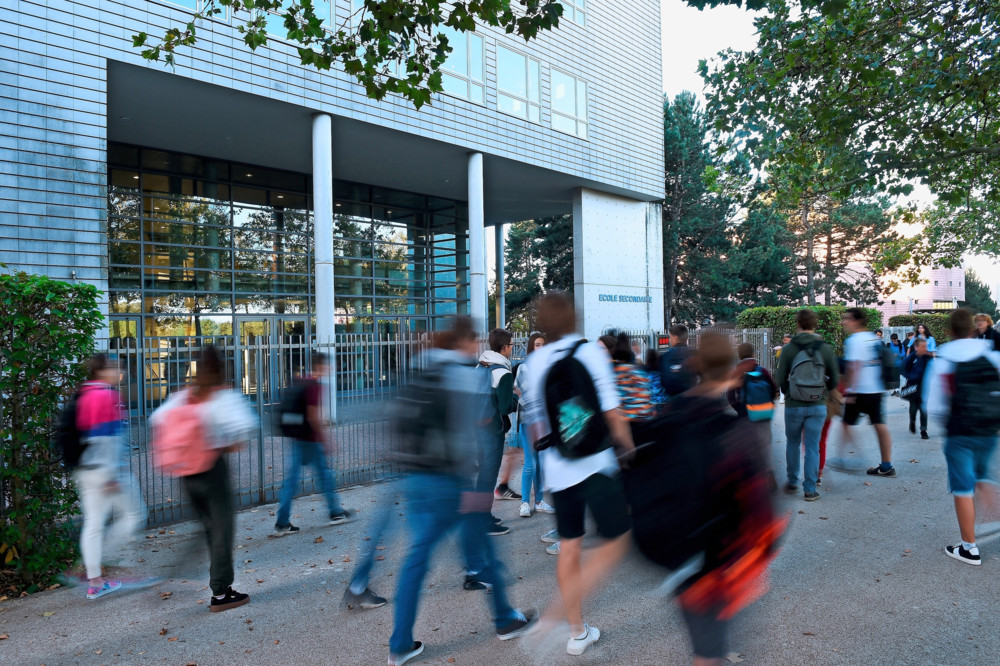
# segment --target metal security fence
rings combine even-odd
[[[189,384],[197,373],[198,357],[205,345],[214,345],[224,358],[227,383],[243,394],[257,416],[257,429],[239,452],[229,455],[231,479],[238,507],[276,501],[282,485],[291,441],[281,435],[278,418],[283,395],[297,377],[310,372],[312,351],[323,351],[335,358],[336,370],[328,380],[326,411],[336,421],[330,432],[333,452],[327,457],[340,486],[368,482],[396,472],[388,454],[391,444],[384,403],[420,365],[420,350],[426,346],[427,338],[414,334],[344,334],[327,343],[303,336],[286,336],[277,341],[265,338],[220,336],[153,338],[114,338],[100,341],[99,347],[116,358],[122,371],[121,396],[126,409],[130,471],[139,484],[152,523],[156,524],[188,518],[192,515],[179,480],[162,473],[155,467],[150,448],[149,416],[171,393]],[[298,493],[318,492],[318,481],[309,469],[305,469]]]
[[[772,329],[763,328],[745,329],[718,327],[697,329],[690,334],[690,345],[696,348],[698,344],[698,338],[707,332],[712,332],[728,336],[734,347],[743,343],[750,343],[754,347],[755,357],[760,365],[764,367],[773,375],[777,367],[778,354],[781,344],[781,337],[775,337]]]

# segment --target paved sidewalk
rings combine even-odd
[[[898,479],[884,479],[826,471],[819,503],[781,495],[777,504],[793,518],[783,551],[772,568],[771,592],[742,616],[735,627],[731,649],[749,664],[910,664],[993,663],[1000,652],[1000,638],[993,606],[1000,593],[1000,540],[982,544],[983,565],[975,568],[945,557],[943,547],[959,538],[951,500],[947,492],[939,428],[932,424],[930,441],[907,433],[904,402],[887,397]],[[168,577],[161,585],[147,590],[125,591],[87,602],[82,588],[61,589],[0,603],[0,662],[7,664],[372,664],[385,664],[393,605],[369,611],[340,611],[340,601],[376,500],[390,489],[386,483],[344,491],[344,505],[358,509],[360,521],[340,527],[326,527],[321,497],[298,499],[293,519],[302,533],[271,541],[274,505],[244,511],[238,516],[237,589],[251,593],[250,605],[222,613],[208,613],[208,558],[195,524],[185,523],[147,532],[138,545],[144,568]],[[689,645],[678,613],[668,601],[651,593],[663,576],[633,555],[585,613],[589,622],[602,629],[602,639],[579,658],[555,651],[531,655],[527,643],[495,639],[484,593],[461,590],[462,568],[455,538],[444,541],[428,577],[415,634],[427,647],[416,664],[689,664]],[[546,554],[538,536],[552,527],[552,516],[517,517],[518,502],[499,502],[497,510],[513,531],[494,540],[510,570],[512,603],[542,609],[554,589],[555,558]],[[391,598],[404,547],[391,540],[374,572],[373,590]],[[854,458],[873,465],[879,457],[872,427],[858,427]],[[783,422],[780,410],[774,424],[775,465],[783,482]],[[831,455],[835,455],[839,422],[831,435]]]

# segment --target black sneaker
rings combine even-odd
[[[474,591],[492,590],[492,585],[480,579],[476,573],[472,575],[466,575],[463,585],[463,590]]]
[[[964,562],[971,565],[981,565],[981,558],[977,547],[967,551],[961,544],[953,545],[946,546],[945,550],[947,555],[953,558]]]
[[[895,478],[897,475],[896,471],[894,467],[889,467],[888,470],[884,470],[880,464],[876,466],[868,469],[867,472],[868,475],[886,477]]]
[[[348,609],[356,608],[367,609],[373,609],[383,606],[387,603],[387,599],[380,597],[367,588],[361,594],[353,594],[349,587],[345,592],[342,603],[343,606]]]
[[[388,666],[401,666],[411,659],[422,653],[424,647],[422,643],[416,640],[408,651],[398,654],[390,653],[388,660]]]
[[[496,523],[487,528],[486,533],[491,536],[495,536],[504,535],[510,532],[510,528],[504,525]]]
[[[916,434],[916,429],[915,422],[910,422],[909,425],[909,432],[912,434]]]
[[[502,519],[491,514],[491,519],[493,524],[500,524],[502,521]]]
[[[522,614],[524,619],[518,618],[513,620],[504,626],[497,629],[497,637],[501,640],[508,640],[519,637],[531,631],[533,625],[535,621],[534,612],[529,611]]]
[[[820,496],[818,492],[804,492],[804,501],[814,501],[819,500]]]
[[[795,494],[798,490],[798,486],[794,485],[790,483],[786,483],[784,487],[784,492],[787,494]]]
[[[275,524],[274,531],[269,535],[269,538],[280,538],[287,535],[299,533],[300,528],[289,523],[289,524],[283,526]]]
[[[922,440],[926,440],[930,438],[926,430],[921,430],[920,435]]]
[[[354,513],[350,510],[344,509],[338,513],[331,513],[329,517],[329,525],[338,525],[347,523],[352,521],[354,517]]]
[[[822,484],[822,477],[818,477],[816,482],[816,486],[821,486]]]
[[[522,496],[511,489],[505,484],[496,488],[494,495],[496,499],[507,500],[521,500]]]
[[[212,612],[220,612],[244,605],[249,602],[249,595],[244,593],[237,593],[230,585],[220,599],[213,595],[211,599],[209,610]]]

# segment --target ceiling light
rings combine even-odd
[[[336,203],[335,206],[337,207],[341,207],[342,204],[340,203]]]
[[[246,173],[245,176],[249,178],[250,177],[252,177],[252,173]]]
[[[277,195],[278,200],[279,199],[283,199],[285,197],[282,195]]]
[[[131,178],[134,180],[139,180],[139,176],[137,175],[135,175]]]

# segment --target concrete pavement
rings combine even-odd
[[[946,481],[939,426],[932,424],[929,442],[906,432],[905,402],[886,397],[898,478],[886,479],[827,470],[818,503],[780,495],[777,505],[793,517],[784,547],[771,570],[771,591],[736,621],[730,649],[748,664],[930,664],[995,662],[1000,651],[1000,633],[992,607],[1000,592],[1000,540],[982,544],[983,566],[972,567],[946,557],[942,549],[959,538]],[[249,605],[222,613],[208,613],[208,559],[197,527],[189,522],[146,532],[127,571],[161,573],[167,580],[152,589],[118,592],[93,602],[85,599],[83,588],[63,588],[0,604],[0,661],[6,664],[385,664],[393,605],[369,611],[343,611],[338,607],[376,501],[391,489],[387,483],[345,490],[344,505],[358,509],[359,521],[341,527],[324,526],[324,502],[317,496],[297,500],[292,514],[302,533],[276,540],[266,538],[273,524],[273,504],[239,513],[236,589],[252,594]],[[462,566],[453,536],[442,544],[427,579],[415,635],[427,648],[415,664],[681,664],[690,662],[687,634],[672,603],[651,593],[663,575],[632,555],[585,610],[586,620],[603,631],[600,641],[579,658],[557,650],[534,652],[528,643],[495,639],[485,593],[461,590]],[[518,502],[499,502],[497,510],[513,531],[493,540],[509,567],[513,604],[543,609],[553,591],[555,558],[546,554],[538,536],[552,527],[552,516],[517,517]],[[391,538],[374,573],[372,589],[391,598],[404,546]],[[858,427],[853,457],[872,465],[879,459],[873,428]],[[783,481],[784,443],[780,409],[774,424],[775,465]],[[839,421],[831,435],[831,456],[839,439]]]

